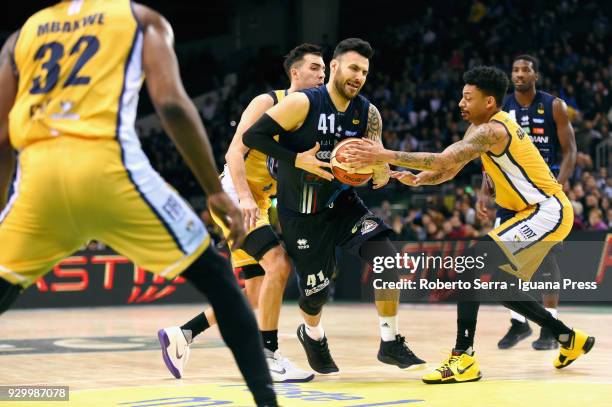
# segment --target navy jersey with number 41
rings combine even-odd
[[[503,105],[502,110],[508,112],[511,117],[518,123],[529,136],[536,147],[553,173],[557,176],[559,169],[561,160],[560,151],[560,144],[558,138],[556,124],[553,117],[553,103],[555,96],[549,94],[541,91],[536,91],[536,94],[531,104],[525,107],[521,106],[517,101],[513,93],[506,96]]]
[[[279,143],[284,147],[295,152],[303,152],[313,148],[317,141],[320,145],[320,149],[317,154],[317,158],[322,161],[329,162],[333,148],[340,141],[349,137],[361,137],[365,135],[370,102],[364,97],[360,95],[351,100],[347,109],[343,112],[339,112],[335,107],[325,85],[300,91],[307,96],[310,103],[309,110],[301,127],[295,131],[280,133]],[[330,182],[315,175],[302,170],[289,163],[279,160],[278,169],[278,189],[277,196],[279,210],[300,214],[313,214],[331,204],[340,191],[349,188],[335,180]]]

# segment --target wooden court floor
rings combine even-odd
[[[70,387],[70,401],[46,402],[0,402],[1,406],[51,405],[66,406],[125,406],[130,407],[177,406],[248,406],[253,404],[228,349],[224,345],[215,327],[196,339],[182,380],[172,378],[163,364],[156,336],[157,328],[184,323],[199,311],[199,306],[184,306],[145,306],[106,308],[23,310],[9,311],[0,318],[0,385],[65,385]],[[316,376],[314,381],[306,384],[280,384],[275,386],[282,406],[333,406],[354,407],[399,406],[612,406],[612,307],[561,307],[560,317],[570,325],[581,328],[597,338],[592,352],[564,370],[557,370],[551,365],[557,351],[533,351],[530,344],[537,336],[539,328],[535,326],[533,335],[513,349],[500,352],[495,345],[508,327],[509,313],[499,306],[481,306],[475,347],[484,377],[481,382],[432,386],[423,384],[419,379],[426,370],[402,370],[376,361],[379,340],[375,307],[368,304],[331,304],[325,307],[323,322],[333,356],[340,368],[338,376]],[[412,350],[429,364],[428,369],[435,368],[454,344],[456,315],[452,305],[401,305],[400,326]],[[280,350],[301,368],[308,368],[306,359],[294,333],[300,321],[297,304],[285,304],[281,315]]]

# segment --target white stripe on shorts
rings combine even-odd
[[[562,221],[563,217],[563,207],[560,201],[554,195],[546,200],[539,203],[537,209],[528,217],[520,221],[498,234],[500,239],[511,253],[515,254],[522,250],[527,248],[543,239],[558,228]]]
[[[143,36],[142,31],[138,30],[124,80],[124,87],[120,104],[118,135],[118,140],[121,146],[123,163],[127,170],[130,178],[143,198],[164,224],[176,242],[180,250],[187,255],[191,254],[201,246],[208,234],[200,218],[174,189],[170,188],[158,173],[154,170],[142,149],[134,127],[138,102],[138,95],[142,74],[142,58]]]

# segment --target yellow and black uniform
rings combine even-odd
[[[179,195],[154,171],[142,150],[134,127],[139,91],[144,78],[142,69],[143,31],[134,14],[129,0],[91,0],[83,2],[61,2],[31,16],[19,32],[14,51],[14,63],[19,77],[17,95],[9,117],[11,145],[18,151],[18,166],[11,196],[0,217],[0,276],[12,283],[27,287],[59,261],[93,239],[106,243],[144,268],[169,278],[174,277],[189,265],[208,247],[210,239],[200,219]]]
[[[566,238],[573,226],[573,210],[568,199],[535,146],[523,130],[506,112],[500,111],[493,116],[490,121],[499,123],[504,126],[509,137],[508,143],[502,154],[496,155],[489,152],[481,155],[484,168],[494,184],[496,203],[503,208],[516,212],[514,216],[497,227],[489,234],[499,245],[517,269],[516,271],[508,267],[503,269],[525,280],[529,280],[553,245]]]
[[[248,231],[243,248],[231,252],[232,265],[236,268],[259,264],[258,260],[264,255],[267,250],[277,245],[279,241],[270,224],[269,212],[272,202],[271,197],[276,195],[277,183],[273,173],[273,164],[271,158],[258,150],[250,149],[245,156],[246,181],[260,212],[254,228]],[[221,182],[224,190],[236,204],[239,204],[239,199],[228,168],[227,163],[221,176]],[[273,100],[275,105],[288,94],[288,90],[276,90],[267,93]],[[216,224],[221,227],[224,237],[228,236],[229,231],[215,213],[211,212],[212,217]],[[278,142],[278,136],[274,137]]]

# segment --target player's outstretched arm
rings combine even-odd
[[[555,122],[557,130],[557,133],[562,153],[562,159],[559,170],[558,179],[559,182],[562,186],[572,175],[575,168],[577,152],[576,142],[574,130],[568,116],[567,106],[563,100],[556,98],[553,102],[553,118]]]
[[[245,227],[248,231],[256,226],[256,221],[259,216],[259,209],[248,184],[245,163],[245,156],[249,149],[243,142],[243,134],[249,128],[270,108],[275,104],[271,96],[267,94],[263,94],[256,97],[251,101],[242,114],[241,118],[231,143],[225,156],[231,177],[238,196],[244,219]]]
[[[319,149],[318,143],[310,149],[304,152],[297,153],[282,146],[273,139],[274,135],[287,131],[294,131],[302,125],[309,111],[310,103],[307,96],[301,92],[296,92],[289,95],[270,109],[254,124],[244,133],[243,140],[248,147],[256,149],[269,156],[292,164],[296,167],[312,173],[330,181],[333,179],[333,175],[322,168],[330,168],[330,164],[316,159],[316,153]]]
[[[423,171],[417,174],[413,174],[407,171],[395,171],[391,172],[391,177],[396,179],[405,184],[411,186],[434,185],[440,184],[454,178],[458,172],[462,169],[465,164],[439,171]]]
[[[414,153],[386,150],[379,144],[366,139],[361,142],[347,148],[346,159],[347,163],[354,168],[385,163],[389,163],[403,167],[426,171],[446,171],[452,168],[460,167],[484,153],[498,146],[503,142],[507,142],[507,135],[503,127],[496,123],[485,123],[481,125],[470,127],[463,139],[449,146],[441,153]]]
[[[184,89],[180,76],[178,63],[173,47],[173,32],[169,23],[158,13],[142,5],[135,4],[134,8],[136,15],[143,27],[144,32],[143,53],[143,65],[149,94],[164,127],[207,195],[209,204],[226,223],[230,230],[230,237],[234,242],[235,249],[240,246],[244,237],[244,227],[241,213],[222,190],[220,183],[209,140],[196,108]]]
[[[0,210],[4,207],[7,201],[8,188],[13,175],[13,171],[15,163],[14,151],[10,143],[8,128],[8,115],[14,103],[17,91],[17,74],[12,61],[12,53],[17,37],[17,33],[14,33],[8,38],[0,52],[0,89],[3,89],[0,93]]]
[[[379,110],[372,104],[369,105],[367,127],[365,136],[366,138],[378,143],[382,146],[382,119]],[[383,163],[385,164],[378,165],[373,168],[373,188],[376,189],[380,188],[386,185],[390,178],[390,171],[388,163]]]

